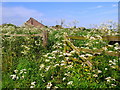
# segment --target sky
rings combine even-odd
[[[118,2],[2,2],[2,23],[11,23],[19,26],[23,24],[25,22],[31,17],[32,17],[41,22],[45,25],[49,26],[53,26],[60,23],[61,20],[65,20],[65,22],[63,22],[67,25],[71,25],[72,27],[74,21],[78,21],[79,23],[76,24],[78,28],[79,27],[89,27],[91,23],[92,24],[100,24],[104,22],[107,22],[108,20],[112,20],[116,22],[118,21]]]
[[[119,0],[33,0],[35,1],[31,0],[26,0],[28,1],[24,0],[0,0],[3,2],[119,2]]]

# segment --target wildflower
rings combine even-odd
[[[56,59],[56,57],[51,57],[54,59]]]
[[[59,57],[62,57],[64,55],[59,55]]]
[[[104,78],[107,79],[111,79],[111,77],[106,77],[108,78]]]
[[[18,75],[16,78],[17,79],[19,79]]]
[[[24,79],[24,76],[20,77]]]
[[[113,45],[108,45],[109,47],[113,47]]]
[[[62,60],[61,62],[64,63],[66,61]]]
[[[80,57],[85,57],[85,55],[80,55]]]
[[[64,81],[66,78],[65,76],[62,80]]]
[[[90,71],[87,69],[85,69],[85,71]]]
[[[65,56],[68,54],[64,53],[62,54]]]
[[[47,66],[46,71],[48,71],[50,67],[51,66]]]
[[[49,57],[47,58],[52,59],[54,57]]]
[[[42,81],[45,82],[45,81],[42,77]]]
[[[114,52],[112,51],[107,51],[110,52]]]
[[[68,56],[72,56],[72,54],[68,53],[65,54]]]
[[[26,71],[26,69],[21,69],[24,71]]]
[[[19,70],[14,70],[15,73],[19,72],[17,71]]]
[[[100,70],[98,70],[98,73],[102,73],[102,71]]]
[[[108,70],[108,68],[105,68],[105,70]]]
[[[113,65],[116,65],[116,63],[112,62]]]
[[[42,56],[47,57],[49,55],[44,55]]]
[[[58,88],[56,85],[54,88]]]
[[[45,62],[49,62],[51,60],[46,59]]]
[[[80,65],[85,66],[87,65],[83,63]]]
[[[108,61],[111,62],[112,62],[112,60]]]
[[[22,71],[21,69],[19,74],[22,74],[23,73],[23,69]]]
[[[35,82],[31,82],[31,86],[32,84],[34,86],[36,82],[34,81]]]
[[[43,74],[40,74],[41,77],[44,77]]]
[[[90,44],[88,43],[85,44],[86,46]]]
[[[106,47],[102,47],[102,49],[106,51],[108,49]]]
[[[98,75],[96,74],[92,75],[95,77],[98,77]]]
[[[111,86],[117,86],[115,84],[111,84]]]
[[[120,45],[118,44],[120,43],[115,43],[116,46]]]
[[[110,82],[109,78],[107,81],[108,82]]]
[[[46,87],[49,88],[51,88],[52,84],[53,83],[49,82]]]
[[[50,77],[53,78],[53,76]]]
[[[111,68],[115,69],[114,65],[113,67],[112,65]]]
[[[75,53],[74,49],[73,51],[69,52],[72,54]]]
[[[106,82],[111,82],[109,81],[113,78],[110,77],[104,78],[108,81]]]
[[[44,66],[46,65],[42,64],[40,66],[41,69],[45,67]]]
[[[115,51],[116,50],[120,49],[118,47],[114,47]]]
[[[54,67],[59,66],[59,64],[55,64]]]
[[[90,54],[86,54],[86,56],[93,56]]]
[[[96,42],[97,45],[99,42]]]
[[[99,55],[102,53],[97,53]]]
[[[60,54],[63,54],[63,52],[60,52]]]
[[[62,44],[65,46],[66,46],[66,44]],[[63,39],[62,41],[64,41]]]
[[[70,76],[70,72],[66,73],[63,75]]]
[[[65,57],[66,60],[69,60],[69,57]]]
[[[91,40],[95,40],[95,38],[94,37],[90,37]]]
[[[68,65],[68,68],[72,68],[73,66],[72,65]]]
[[[93,50],[96,50],[98,48],[93,48]]]
[[[16,79],[17,76],[15,75],[11,75],[9,76],[13,78],[11,79]]]
[[[113,59],[114,62],[118,62],[118,60]]]
[[[30,86],[30,88],[34,88],[34,86]]]
[[[116,80],[112,78],[111,80],[115,81]]]
[[[70,85],[74,82],[72,81],[70,81],[66,84],[69,85]]]
[[[52,53],[58,53],[57,49],[56,51],[52,51]]]
[[[65,63],[61,63],[61,66],[66,65]]]

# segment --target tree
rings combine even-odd
[[[61,19],[59,24],[59,21],[56,21],[56,23],[61,25],[62,28],[65,22],[65,19]]]
[[[76,29],[76,25],[80,22],[76,20],[75,20],[71,22],[73,23],[73,24]]]
[[[61,19],[61,27],[64,25],[65,21],[65,19]]]

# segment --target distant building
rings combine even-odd
[[[28,26],[32,26],[36,27],[43,28],[46,26],[44,25],[33,18],[30,18],[29,20],[25,22],[25,27],[27,25]]]

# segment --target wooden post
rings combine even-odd
[[[43,46],[45,49],[48,43],[48,31],[46,30],[47,31],[43,31]]]

